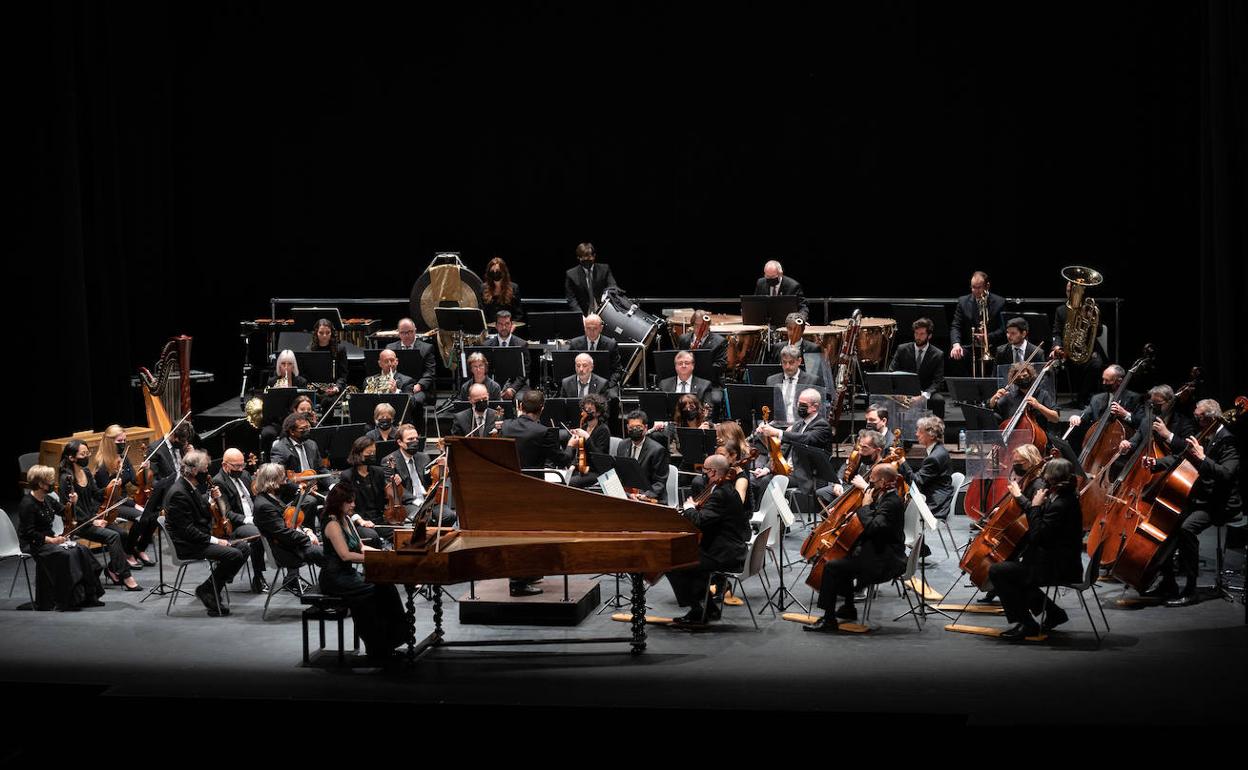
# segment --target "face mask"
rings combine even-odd
[[[413,441],[405,445],[405,450],[410,454],[415,453],[418,449],[418,442]]]
[[[629,429],[628,434],[629,438],[635,441],[640,440],[645,434],[645,428],[638,426]]]
[[[478,414],[483,414],[487,411],[488,407],[488,400],[481,400],[473,403],[473,407],[474,411]]]
[[[1024,476],[1027,470],[1024,466],[1019,464],[1015,464],[1012,469],[1015,474],[1019,476]]]
[[[367,454],[363,456],[363,461],[365,465],[375,464],[376,454]]]
[[[806,418],[810,413],[809,405],[804,403],[799,403],[797,406],[796,411],[799,417]]]
[[[80,458],[75,460],[76,465],[83,468],[87,468],[89,465],[89,458]]]
[[[237,479],[241,478],[242,474],[242,470],[232,470],[228,471],[228,475],[233,479]]]
[[[498,270],[491,270],[488,274],[489,278],[494,281],[498,281],[502,279],[502,272]]]
[[[692,407],[688,407],[684,409],[683,408],[682,413],[686,419],[693,419],[698,415],[699,411],[698,409]]]
[[[207,484],[209,479],[209,474],[205,471],[197,473],[195,477],[198,484],[203,485]]]
[[[127,442],[119,441],[115,442],[115,446],[118,451],[123,451],[127,444]]]
[[[595,258],[591,257],[581,257],[577,259],[583,267],[587,267],[593,264]]]
[[[766,280],[768,285],[772,287],[778,286],[780,282],[780,277],[774,278],[767,278]]]
[[[1102,384],[1105,391],[1111,394],[1117,390],[1117,385],[1111,384]]]
[[[392,420],[388,419],[381,419],[377,421],[377,427],[382,430],[387,430],[391,428],[392,424]]]

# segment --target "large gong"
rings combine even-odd
[[[453,306],[468,308],[480,308],[482,304],[482,280],[474,273],[461,265],[457,256],[448,255],[435,258],[434,263],[418,277],[412,288],[410,298],[410,313],[420,332],[438,329],[435,308]],[[449,368],[454,337],[449,333],[438,333],[438,342],[443,361]]]

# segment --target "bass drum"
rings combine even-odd
[[[744,371],[746,364],[759,362],[764,354],[763,336],[767,327],[762,326],[735,324],[711,325],[710,331],[724,336],[728,343],[726,372],[738,378]]]

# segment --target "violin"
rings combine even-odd
[[[587,457],[586,443],[586,439],[583,437],[578,439],[577,449],[576,472],[581,475],[585,475],[590,472],[590,468]],[[584,431],[588,417],[588,413],[582,412],[579,428]]]
[[[224,497],[219,497],[210,501],[210,508],[212,520],[211,531],[212,536],[221,539],[230,540],[233,536],[233,524],[225,514]],[[220,491],[215,485],[210,488],[210,497],[212,491]]]
[[[136,506],[145,507],[152,494],[152,485],[150,465],[145,461],[135,472],[135,484],[136,488],[133,497]],[[144,441],[140,444],[142,456],[147,457],[148,441]]]
[[[407,512],[402,500],[405,492],[400,475],[396,471],[394,457],[386,459],[387,466],[391,473],[390,482],[386,484],[387,505],[383,513],[384,520],[389,524],[400,525],[406,520]]]

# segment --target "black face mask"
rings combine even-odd
[[[209,475],[207,471],[202,471],[197,473],[195,477],[196,481],[200,485],[206,485],[209,480]]]
[[[478,414],[483,414],[487,411],[488,407],[488,400],[481,400],[473,403],[473,407],[474,411]]]
[[[488,276],[491,280],[496,281],[501,280],[503,276],[501,271],[497,270],[492,270],[488,272]]]
[[[767,278],[766,281],[769,286],[773,287],[778,286],[780,282],[780,277],[774,278]]]
[[[379,419],[377,422],[377,427],[382,430],[387,430],[391,428],[392,424],[392,420],[388,419]]]
[[[417,453],[419,444],[415,442],[410,442],[404,446],[405,451],[410,454]]]
[[[375,463],[376,458],[376,454],[369,454],[363,456],[363,464],[367,465],[371,465]]]
[[[796,408],[796,412],[798,416],[804,419],[810,414],[810,409],[808,404],[803,403],[799,403]]]
[[[89,467],[89,458],[79,458],[75,460],[75,464],[80,467],[85,468]]]
[[[689,407],[682,410],[682,413],[686,419],[692,419],[698,416],[699,410],[693,407]]]
[[[1026,474],[1027,468],[1022,465],[1018,464],[1014,464],[1012,468],[1014,473],[1020,477]]]
[[[638,441],[645,435],[645,428],[638,426],[629,428],[628,435],[631,440]]]
[[[578,260],[582,267],[591,267],[594,263],[595,259],[591,257],[579,257]]]
[[[228,476],[233,479],[240,479],[242,476],[242,470],[232,470],[228,472]]]

